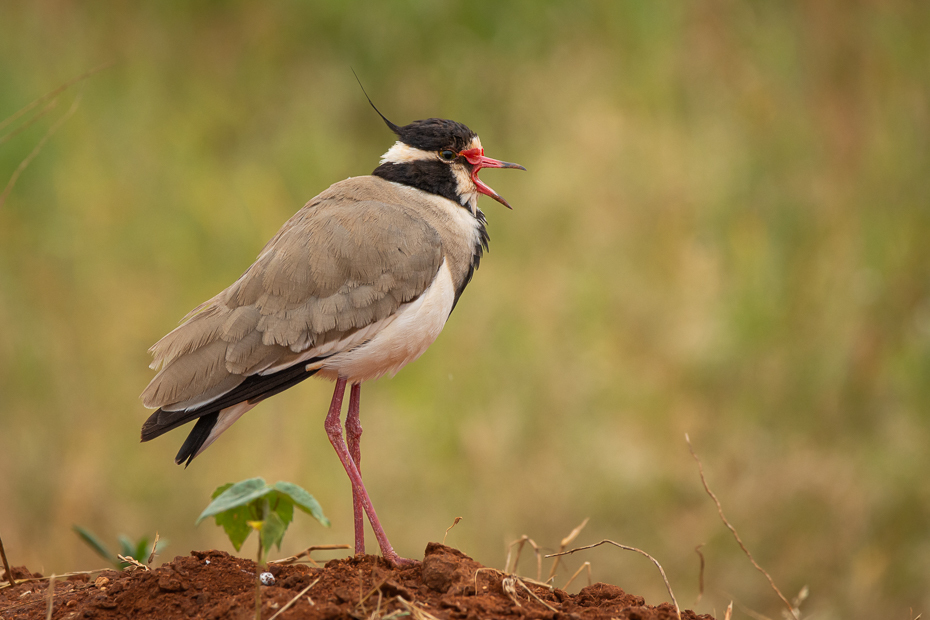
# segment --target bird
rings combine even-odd
[[[176,327],[150,348],[155,375],[140,397],[145,407],[155,410],[142,425],[141,440],[147,442],[185,424],[194,423],[174,462],[187,465],[256,404],[313,376],[336,382],[324,429],[352,484],[356,554],[365,554],[364,515],[368,518],[384,559],[397,567],[415,562],[397,555],[384,532],[361,476],[360,390],[363,382],[394,374],[419,357],[435,341],[473,276],[489,243],[486,217],[477,204],[481,193],[512,209],[507,201],[477,177],[482,168],[526,169],[522,165],[486,157],[479,136],[461,122],[431,117],[400,126],[389,120],[367,99],[396,138],[371,174],[339,181],[306,203],[271,238],[256,259],[232,285],[195,308]],[[347,385],[350,390],[344,437],[340,415]]]

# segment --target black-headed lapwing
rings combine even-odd
[[[356,554],[364,553],[363,511],[367,514],[384,558],[395,564],[409,562],[396,554],[383,531],[360,475],[360,440],[359,403],[361,382],[396,372],[420,356],[439,334],[487,248],[486,218],[476,203],[482,193],[509,207],[506,201],[477,177],[482,168],[519,168],[523,166],[486,157],[478,136],[464,124],[434,117],[399,127],[380,115],[398,139],[371,175],[351,178],[335,184],[311,200],[282,226],[243,275],[227,289],[195,308],[180,325],[150,348],[158,372],[141,396],[144,406],[157,409],[142,426],[142,441],[148,441],[189,422],[196,422],[174,460],[188,464],[257,403],[314,375],[337,382],[325,424],[326,432],[352,483],[355,520]],[[346,385],[352,385],[345,426],[348,443],[343,439],[340,412]]]

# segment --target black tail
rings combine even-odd
[[[141,436],[143,443],[196,419],[197,421],[174,460],[179,464],[186,461],[185,466],[190,464],[197,452],[203,445],[218,420],[219,414],[222,410],[243,402],[254,404],[283,391],[314,375],[318,369],[307,370],[306,366],[323,358],[315,358],[294,365],[269,375],[251,375],[235,388],[213,401],[202,406],[184,410],[170,411],[159,409],[152,413],[143,425]]]

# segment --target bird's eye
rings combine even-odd
[[[457,155],[454,151],[450,150],[443,150],[438,153],[440,157],[443,161],[450,162],[456,159]]]

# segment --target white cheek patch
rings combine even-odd
[[[382,157],[380,161],[381,164],[389,163],[396,164],[407,163],[417,161],[434,160],[439,158],[434,152],[422,150],[408,145],[398,140]]]
[[[453,174],[456,182],[456,193],[461,198],[463,206],[469,206],[473,214],[476,215],[478,193],[470,174],[465,167],[459,164],[452,165]]]

